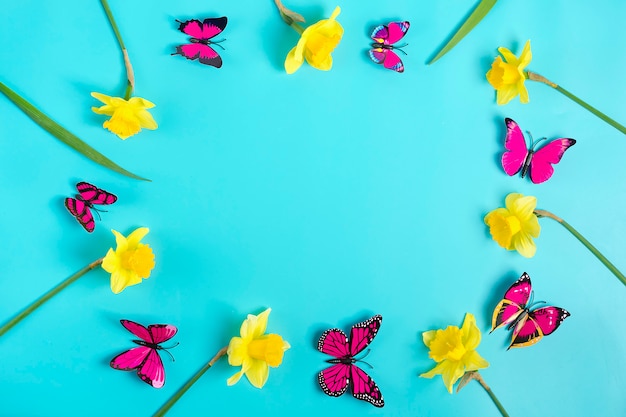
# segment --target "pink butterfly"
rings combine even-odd
[[[132,341],[140,346],[126,351],[117,356],[111,360],[110,365],[113,369],[129,371],[137,369],[137,374],[141,380],[149,384],[155,388],[159,388],[163,387],[165,380],[165,372],[163,364],[157,350],[164,350],[168,353],[167,348],[163,348],[160,344],[172,338],[177,332],[177,328],[173,325],[159,324],[149,325],[147,328],[135,322],[128,320],[120,320],[122,325],[141,340],[134,340]]]
[[[408,21],[402,22],[390,22],[387,26],[383,25],[376,27],[372,33],[371,38],[376,42],[372,44],[373,49],[369,50],[369,55],[372,61],[378,64],[382,64],[386,68],[401,73],[405,70],[401,59],[393,50],[399,50],[404,53],[402,49],[406,44],[399,46],[392,46],[404,37],[410,26]]]
[[[93,216],[90,209],[93,209],[97,212],[102,210],[95,209],[94,204],[103,205],[109,205],[114,203],[118,200],[116,196],[89,183],[85,182],[79,182],[76,186],[79,193],[75,198],[65,198],[65,205],[67,209],[77,220],[84,228],[89,233],[93,232],[95,228],[95,224]]]
[[[561,159],[566,150],[575,144],[576,140],[568,138],[561,138],[551,141],[540,149],[535,150],[535,146],[547,138],[540,139],[536,142],[531,139],[531,145],[529,150],[526,145],[526,141],[522,132],[517,123],[510,118],[506,118],[505,121],[507,128],[507,132],[505,140],[505,146],[506,150],[502,157],[502,166],[504,170],[510,177],[522,170],[521,176],[524,177],[529,170],[532,183],[538,184],[547,181],[552,175],[554,171],[552,164],[557,164]]]
[[[191,37],[190,44],[181,45],[176,47],[176,52],[171,55],[181,55],[190,60],[198,59],[200,63],[220,68],[222,65],[222,60],[220,56],[210,45],[216,45],[224,49],[219,43],[223,41],[211,41],[210,39],[221,33],[225,28],[227,24],[227,17],[221,17],[219,18],[209,18],[201,22],[195,19],[183,22],[176,20],[180,23],[179,30]]]
[[[511,343],[507,350],[513,347],[523,347],[535,344],[543,337],[553,333],[570,313],[564,309],[552,306],[544,307],[530,311],[532,305],[546,303],[541,301],[531,305],[527,305],[532,296],[532,287],[529,275],[525,271],[520,278],[506,291],[504,297],[495,308],[492,319],[492,331],[508,324],[508,329],[514,328]]]
[[[325,394],[336,397],[341,396],[346,390],[350,383],[352,387],[352,393],[355,398],[366,401],[377,407],[384,407],[383,396],[373,379],[354,364],[359,360],[354,357],[366,348],[377,334],[382,321],[382,315],[377,315],[365,321],[352,326],[350,340],[342,330],[335,328],[325,331],[320,338],[318,344],[318,350],[337,358],[325,361],[334,365],[318,373],[318,382]]]

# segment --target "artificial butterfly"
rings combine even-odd
[[[557,164],[561,159],[566,150],[575,144],[576,140],[569,138],[561,138],[551,141],[540,149],[534,150],[538,143],[548,138],[542,138],[535,142],[531,139],[530,148],[527,148],[525,138],[517,123],[510,118],[506,118],[505,122],[507,129],[505,140],[505,146],[506,150],[502,157],[502,166],[504,170],[509,176],[513,176],[521,170],[521,176],[524,177],[529,170],[532,183],[538,184],[547,181],[552,175],[554,171],[552,164]]]
[[[103,205],[109,205],[114,203],[118,200],[115,195],[86,182],[79,182],[76,186],[79,193],[73,198],[65,198],[65,205],[67,209],[77,220],[84,228],[89,233],[93,232],[95,228],[95,222],[90,209],[94,209],[97,213],[102,210],[95,209],[94,204]]]
[[[158,324],[149,325],[147,328],[135,322],[128,320],[120,320],[121,324],[133,334],[143,340],[133,340],[133,342],[141,346],[133,348],[122,353],[111,360],[110,365],[113,369],[129,371],[137,369],[137,374],[141,380],[149,384],[155,388],[159,388],[163,387],[165,380],[165,373],[163,364],[157,350],[165,350],[169,355],[168,348],[163,348],[160,344],[172,338],[177,333],[177,329],[174,325]]]
[[[399,46],[392,45],[404,37],[410,26],[408,21],[390,22],[387,26],[381,25],[375,28],[370,37],[376,42],[371,44],[372,48],[368,53],[372,61],[378,64],[382,64],[386,68],[401,73],[405,70],[401,58],[393,51],[397,49],[404,53],[402,49],[406,44]]]
[[[553,333],[570,313],[564,309],[552,306],[543,307],[530,311],[532,306],[538,304],[546,304],[542,301],[532,304],[532,287],[530,277],[525,271],[520,278],[506,291],[504,297],[495,308],[492,319],[492,331],[508,324],[508,329],[514,328],[511,343],[507,350],[513,347],[523,347],[535,344],[543,337]],[[529,298],[531,302],[528,306]]]
[[[384,407],[384,402],[382,394],[373,379],[355,364],[359,359],[355,359],[355,356],[365,349],[375,337],[380,327],[382,320],[382,315],[377,315],[367,320],[351,327],[350,340],[342,330],[335,328],[325,331],[320,338],[317,349],[336,358],[325,361],[334,365],[318,373],[318,382],[325,394],[336,397],[341,396],[346,390],[350,383],[352,387],[352,393],[355,398],[366,401],[377,407]]]
[[[210,39],[221,33],[225,28],[227,24],[227,17],[221,17],[219,18],[208,18],[201,22],[195,19],[183,22],[176,20],[180,23],[179,30],[191,37],[190,44],[181,45],[176,47],[176,52],[171,55],[181,55],[190,60],[198,59],[200,63],[220,68],[222,65],[222,60],[220,56],[210,45],[216,45],[224,49],[219,43],[223,41],[211,41]]]

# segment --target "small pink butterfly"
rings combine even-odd
[[[325,331],[320,338],[318,344],[318,350],[336,358],[325,361],[334,365],[318,373],[318,383],[325,394],[336,397],[341,396],[350,384],[352,388],[352,393],[355,398],[366,401],[377,407],[384,407],[384,402],[382,394],[373,379],[355,364],[358,360],[353,358],[366,348],[377,334],[382,321],[382,315],[377,315],[367,320],[353,325],[351,331],[350,340],[342,330],[335,328]]]
[[[137,374],[141,380],[149,384],[155,388],[159,388],[163,387],[165,380],[165,372],[163,364],[157,350],[163,350],[169,353],[164,347],[160,346],[160,344],[172,338],[177,332],[177,328],[173,325],[159,324],[149,325],[147,328],[135,322],[128,320],[120,320],[121,324],[133,334],[143,340],[134,340],[132,341],[140,346],[126,351],[117,356],[111,360],[110,365],[113,369],[129,371],[137,369]]]
[[[209,18],[201,22],[195,19],[183,22],[176,20],[180,23],[179,30],[191,37],[190,44],[181,45],[176,47],[176,52],[171,55],[181,55],[190,60],[198,59],[200,63],[220,68],[222,65],[222,60],[220,56],[210,45],[216,45],[223,49],[225,48],[218,44],[224,40],[212,41],[210,39],[221,33],[225,28],[227,24],[227,17],[222,17],[218,18]]]
[[[502,157],[502,166],[505,172],[510,176],[517,174],[521,170],[522,179],[530,170],[530,178],[533,183],[538,184],[547,181],[552,175],[554,171],[552,164],[557,164],[561,159],[566,150],[575,144],[576,140],[568,138],[560,138],[552,141],[536,151],[535,147],[546,138],[541,139],[535,142],[531,139],[531,145],[529,150],[526,145],[526,141],[522,132],[517,123],[510,118],[506,118],[507,133],[505,139],[505,146],[506,150]]]
[[[378,64],[382,64],[386,68],[401,73],[405,70],[401,59],[393,50],[398,50],[404,53],[402,49],[406,44],[399,46],[392,45],[404,37],[410,26],[409,21],[403,21],[399,22],[390,22],[387,26],[381,25],[375,28],[370,37],[376,42],[371,45],[372,49],[368,52],[372,61]]]
[[[508,324],[508,329],[514,328],[511,343],[507,350],[513,347],[523,347],[535,344],[543,337],[553,333],[570,313],[564,309],[552,306],[543,307],[530,311],[532,306],[538,304],[546,304],[542,301],[532,304],[532,286],[529,275],[525,272],[506,292],[503,298],[495,308],[492,319],[492,331]],[[529,298],[531,302],[528,306]]]
[[[67,209],[77,220],[84,228],[89,233],[93,232],[95,228],[95,224],[93,216],[90,209],[94,209],[97,213],[104,210],[99,210],[94,207],[93,204],[104,205],[109,205],[114,203],[118,200],[115,195],[86,182],[79,182],[76,186],[79,193],[75,198],[65,198],[65,205]]]

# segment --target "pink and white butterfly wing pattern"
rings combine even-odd
[[[506,291],[503,300],[501,300],[494,310],[492,318],[492,327],[491,331],[511,323],[523,312],[532,292],[532,286],[530,277],[525,271],[520,278]]]
[[[572,146],[577,142],[573,139],[569,138],[560,138],[550,142],[536,151],[532,153],[530,164],[530,178],[533,183],[538,184],[546,181],[553,175],[554,169],[553,164],[559,163],[566,150]]]
[[[324,331],[318,342],[318,349],[320,352],[328,354],[337,358],[344,358],[350,356],[350,351],[346,334],[342,330],[335,328]]]
[[[109,205],[114,203],[118,200],[115,195],[86,182],[79,182],[76,186],[79,193],[75,198],[65,198],[65,205],[67,209],[83,227],[89,234],[95,230],[95,223],[93,215],[90,210],[94,204],[101,205]]]
[[[506,117],[505,122],[507,129],[505,140],[505,148],[506,150],[502,156],[502,166],[505,172],[510,176],[517,174],[522,168],[526,160],[528,154],[528,150],[525,138],[518,124],[513,120]]]
[[[338,397],[344,394],[347,389],[349,384],[352,364],[338,363],[330,367],[325,369],[318,374],[318,383],[325,394],[331,396]]]
[[[369,345],[376,335],[382,323],[382,315],[377,315],[363,322],[354,325],[351,330],[350,339],[350,355],[354,357]]]
[[[172,338],[177,333],[177,329],[174,325],[158,324],[150,325],[147,328],[138,323],[128,320],[120,320],[121,324],[134,335],[143,340],[133,342],[141,345],[122,353],[111,360],[110,366],[115,369],[128,371],[137,369],[137,374],[141,380],[156,388],[162,388],[165,382],[165,372],[162,360],[159,355],[158,350],[163,349],[159,344]]]
[[[352,393],[355,398],[366,401],[377,407],[384,407],[384,400],[382,394],[377,385],[371,377],[360,368],[355,365],[351,365],[350,369],[352,389]]]
[[[204,19],[203,23],[198,20],[194,19],[180,23],[179,30],[191,37],[191,43],[182,45],[176,47],[176,51],[173,55],[181,55],[190,60],[197,59],[200,63],[218,68],[222,67],[222,60],[219,54],[210,46],[211,42],[210,39],[221,33],[225,28],[227,24],[227,16],[217,18],[212,18]]]

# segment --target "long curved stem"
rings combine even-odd
[[[626,127],[616,121],[594,107],[590,105],[559,85],[550,81],[544,77],[531,71],[527,71],[526,75],[529,80],[536,81],[546,84],[558,91],[593,114],[601,119],[624,134],[626,134]]]
[[[182,387],[152,416],[155,417],[161,417],[165,415],[169,410],[186,392],[206,371],[214,365],[214,363],[227,353],[228,346],[223,348],[206,364]]]
[[[65,288],[77,280],[91,270],[102,264],[103,258],[96,260],[65,280],[36,300],[12,319],[0,328],[0,337],[8,331],[31,313]]]
[[[128,85],[125,91],[124,97],[126,100],[130,99],[135,84],[134,73],[129,57],[128,53],[117,25],[111,11],[109,6],[107,0],[100,0],[117,40],[122,52],[125,66]]]
[[[575,229],[564,220],[548,211],[542,210],[534,210],[535,214],[539,217],[548,217],[558,222],[564,227],[573,235],[613,273],[625,286],[626,284],[626,278],[603,254]]]
[[[492,400],[500,412],[503,417],[509,417],[509,415],[491,389],[485,382],[482,377],[478,372],[474,372],[473,379],[480,383],[480,384],[485,390]]]

